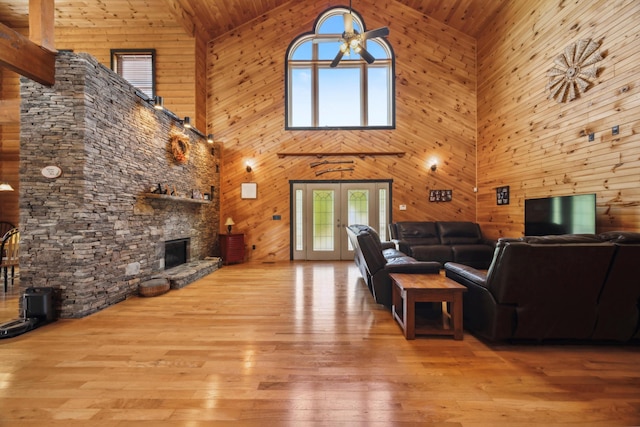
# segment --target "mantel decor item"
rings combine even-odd
[[[563,53],[554,58],[554,66],[547,73],[549,81],[546,87],[550,92],[549,99],[555,99],[558,103],[569,102],[575,99],[587,90],[591,84],[591,80],[597,76],[598,68],[595,64],[604,59],[598,50],[600,44],[590,39],[583,39],[566,47]]]
[[[241,198],[244,199],[256,199],[257,197],[257,183],[253,182],[249,182],[247,183],[242,183],[241,186]]]
[[[173,132],[170,137],[170,146],[171,152],[174,158],[177,163],[184,164],[188,163],[189,159],[190,147],[189,139],[187,135],[183,133]]]
[[[509,186],[505,186],[501,187],[497,187],[496,190],[496,204],[499,205],[508,205],[509,203]]]
[[[60,177],[62,173],[62,171],[60,167],[53,165],[49,166],[45,166],[45,167],[41,169],[41,174],[45,177],[50,179],[54,179]]]

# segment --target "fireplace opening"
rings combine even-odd
[[[189,260],[189,254],[190,238],[183,238],[185,239],[180,239],[165,241],[165,269],[169,269],[185,263]]]

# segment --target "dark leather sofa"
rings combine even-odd
[[[481,269],[487,269],[491,262],[496,242],[483,237],[480,227],[477,223],[461,221],[422,221],[420,222],[397,222],[390,225],[390,233],[392,240],[396,243],[399,250],[420,261],[435,261],[443,264],[447,262],[455,262]]]
[[[640,233],[626,232],[611,232],[598,235],[571,235],[528,237],[516,239],[502,238],[498,240],[493,259],[487,272],[457,263],[445,263],[446,276],[466,286],[468,290],[464,295],[464,327],[477,335],[490,340],[573,340],[626,341],[640,338],[639,322],[640,314]]]
[[[368,225],[351,225],[345,228],[354,250],[354,260],[376,302],[390,308],[392,303],[390,273],[429,274],[438,274],[442,266],[437,262],[420,262],[396,249],[394,242],[381,242],[377,231]]]

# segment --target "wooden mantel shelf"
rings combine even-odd
[[[277,153],[278,157],[281,158],[294,156],[298,156],[315,157],[320,158],[334,156],[345,156],[358,157],[363,158],[367,156],[394,156],[403,157],[405,154],[405,152],[298,152],[296,153],[292,152],[287,153]]]
[[[157,199],[174,202],[183,203],[207,204],[211,202],[210,200],[198,199],[194,199],[183,197],[167,195],[167,194],[146,193],[141,196],[148,199]]]

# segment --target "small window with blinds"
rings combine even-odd
[[[138,49],[134,50],[124,49],[111,49],[111,68],[117,73],[123,77],[130,83],[144,93],[147,97],[152,98],[155,96],[155,49]]]

